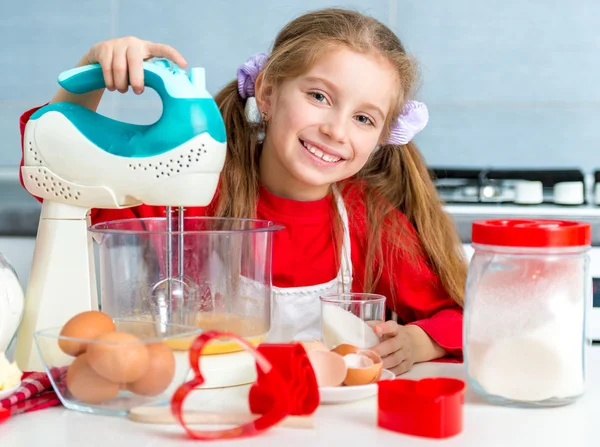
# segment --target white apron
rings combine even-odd
[[[335,278],[326,283],[311,286],[282,288],[272,286],[272,306],[271,329],[266,341],[270,343],[285,343],[295,340],[310,341],[315,339],[320,340],[321,336],[320,317],[320,296],[324,295],[351,291],[352,277],[351,248],[347,213],[342,197],[334,190],[337,207],[341,217],[343,229],[343,238],[340,270]]]

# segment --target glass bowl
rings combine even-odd
[[[60,335],[62,326],[38,331],[33,336],[44,367],[55,391],[66,408],[88,413],[118,416],[126,416],[133,407],[165,404],[169,402],[174,392],[187,378],[190,371],[188,352],[175,348],[184,340],[192,340],[202,332],[196,327],[167,324],[149,321],[137,321],[114,319],[116,331],[112,332],[109,340],[79,339]],[[80,344],[82,352],[75,357],[65,353],[65,347]]]

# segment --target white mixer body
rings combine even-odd
[[[124,208],[143,204],[163,206],[166,202],[172,206],[185,206],[191,203],[207,206],[213,198],[219,181],[219,176],[226,157],[226,143],[217,142],[207,133],[203,133],[173,149],[157,156],[135,159],[117,156],[97,147],[88,139],[63,115],[57,112],[48,112],[38,119],[30,121],[25,129],[23,179],[26,188],[33,195],[57,202],[85,208]],[[41,148],[37,141],[43,141]]]

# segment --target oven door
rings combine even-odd
[[[586,329],[586,333],[588,340],[595,341],[600,341],[600,247],[593,247],[590,251],[590,272],[592,281],[591,294],[591,298],[588,302],[586,315],[587,319]],[[470,244],[463,244],[463,248],[466,254],[468,260],[470,260],[474,251]]]

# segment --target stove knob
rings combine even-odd
[[[535,204],[539,204],[543,203],[543,186],[542,182],[538,181],[528,181],[525,180],[521,181],[517,181],[515,184],[515,196],[514,203],[519,204],[528,205]]]
[[[560,182],[555,184],[554,189],[554,203],[561,205],[580,205],[584,203],[584,187],[583,182],[574,181],[576,182]]]
[[[473,198],[477,198],[479,191],[478,187],[476,186],[466,186],[461,190],[462,194],[464,197]]]

